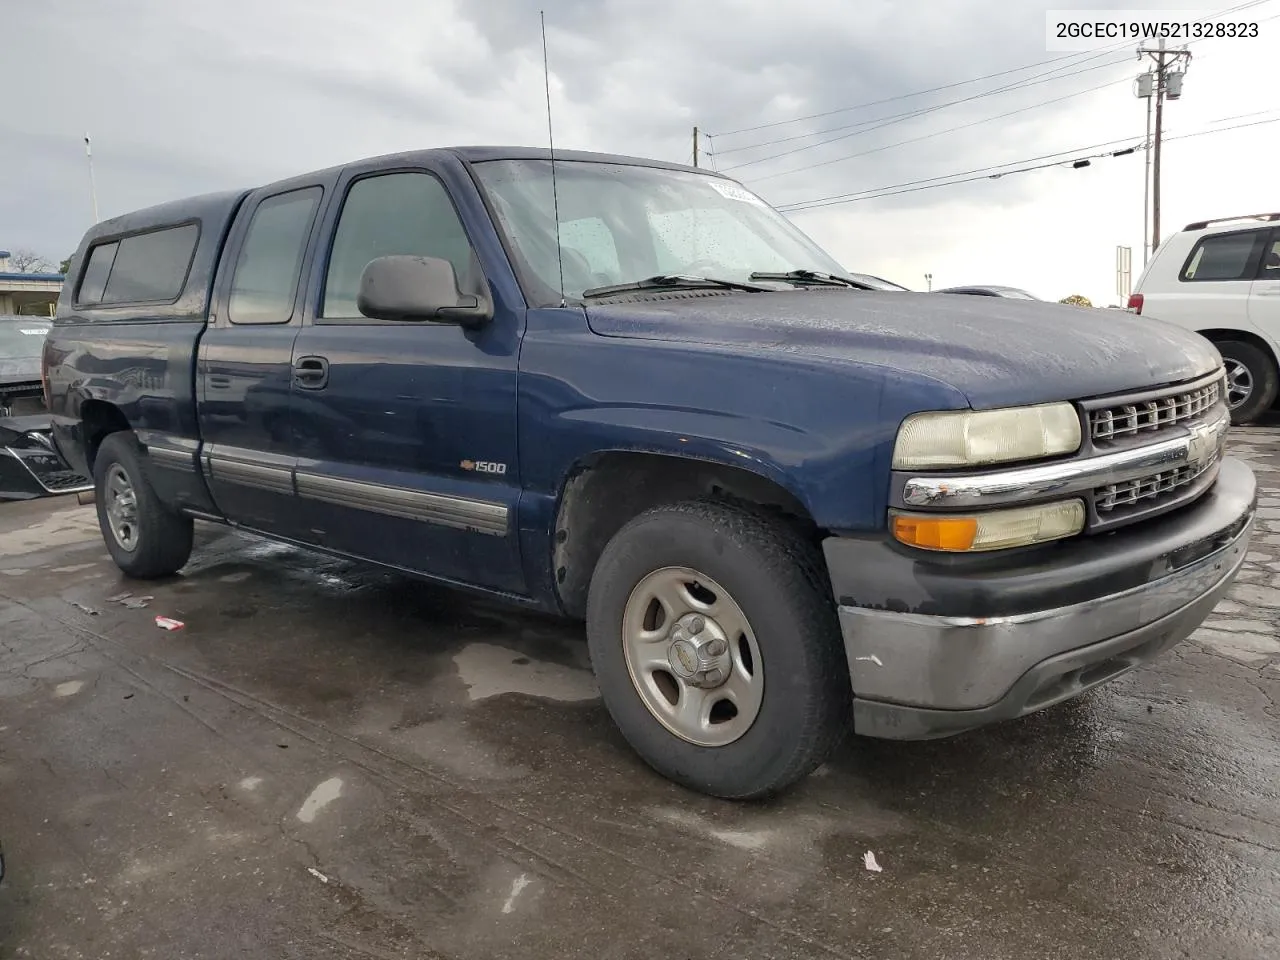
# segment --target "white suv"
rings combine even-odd
[[[1138,280],[1127,306],[1131,311],[1197,331],[1217,345],[1228,373],[1228,403],[1234,423],[1249,423],[1275,404],[1280,383],[1280,213],[1273,213],[1195,222],[1168,238],[1155,253]]]

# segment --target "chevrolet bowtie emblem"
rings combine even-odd
[[[1220,443],[1224,425],[1220,422],[1212,424],[1196,424],[1191,426],[1188,444],[1187,463],[1192,464],[1201,464],[1216,456]]]

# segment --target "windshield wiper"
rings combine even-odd
[[[798,269],[785,272],[753,272],[749,279],[755,281],[774,281],[787,282],[799,285],[838,286],[867,290],[873,289],[870,286],[846,277],[810,270]]]
[[[599,287],[585,290],[582,295],[583,299],[606,297],[623,293],[652,289],[695,288],[715,288],[736,290],[750,292],[769,292],[769,288],[755,284],[717,278],[679,275],[656,275],[636,281]]]

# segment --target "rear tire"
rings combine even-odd
[[[170,576],[182,568],[189,559],[193,545],[193,520],[167,509],[158,499],[143,469],[137,440],[131,432],[121,431],[109,435],[101,444],[94,462],[94,475],[97,513],[104,542],[113,560],[124,573],[136,579],[156,579]]]
[[[801,779],[826,760],[848,729],[851,698],[848,671],[836,613],[817,549],[788,524],[744,508],[718,502],[696,501],[651,509],[625,525],[607,545],[594,572],[588,596],[587,631],[592,664],[606,707],[628,743],[657,773],[695,790],[721,798],[748,799],[771,795]]]
[[[1217,347],[1224,360],[1228,377],[1228,403],[1233,424],[1250,424],[1273,406],[1280,388],[1280,377],[1275,364],[1266,352],[1248,342],[1228,340],[1217,342]]]

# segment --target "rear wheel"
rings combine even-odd
[[[182,568],[189,558],[193,543],[193,520],[167,509],[157,497],[143,470],[137,441],[132,433],[123,431],[109,435],[103,442],[94,461],[95,496],[99,523],[106,546],[117,566],[129,576],[140,579],[152,579],[170,576]]]
[[[591,659],[606,706],[626,740],[651,767],[672,780],[713,796],[743,799],[772,794],[802,778],[825,760],[847,729],[850,698],[847,667],[833,603],[823,581],[818,550],[786,524],[732,505],[700,501],[655,508],[631,521],[609,542],[595,570],[589,593],[587,627]]]
[[[1251,423],[1272,406],[1280,389],[1280,377],[1275,364],[1265,352],[1252,344],[1244,341],[1222,341],[1215,344],[1223,358],[1227,379],[1227,402],[1233,424]]]

